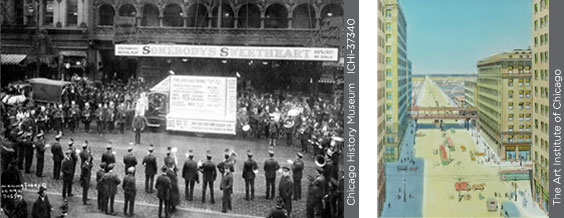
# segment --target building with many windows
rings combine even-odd
[[[378,193],[378,216],[380,216],[383,209],[383,205],[385,200],[385,172],[384,149],[384,128],[385,124],[384,120],[385,114],[384,108],[385,86],[384,62],[385,58],[384,49],[384,36],[385,38],[384,29],[384,0],[378,0],[378,20],[377,38],[378,42],[377,57],[377,140],[378,162],[378,181],[377,185]]]
[[[88,77],[92,80],[106,80],[142,77],[148,81],[160,81],[172,71],[177,74],[234,76],[238,72],[242,79],[258,88],[271,90],[332,91],[337,76],[342,74],[342,32],[338,29],[343,27],[343,0],[320,0],[316,1],[298,0],[145,0],[42,0],[37,4],[30,0],[2,0],[2,54],[26,58],[21,65],[27,77],[67,78],[75,74]],[[339,62],[267,60],[242,60],[238,59],[224,60],[216,58],[150,57],[115,56],[115,48],[117,44],[160,45],[209,45],[214,46],[339,48]],[[40,67],[36,74],[32,73],[37,62]],[[260,82],[276,78],[276,83]]]
[[[533,115],[534,123],[534,127],[532,131],[533,139],[532,147],[533,159],[533,198],[548,215],[549,208],[549,152],[549,136],[548,132],[549,124],[549,56],[549,11],[548,0],[532,0],[532,53],[533,57],[532,64],[532,70],[534,74],[532,82],[534,92],[533,99],[534,111]]]
[[[483,136],[502,160],[511,161],[531,161],[531,156],[530,151],[531,143],[532,123],[533,125],[532,114],[533,110],[532,105],[531,60],[531,50],[525,50],[517,49],[512,51],[500,53],[481,60],[477,64],[478,69],[477,88],[478,96],[475,102],[478,111],[479,119],[479,126]]]
[[[385,38],[385,105],[385,161],[396,161],[400,153],[400,145],[404,135],[408,122],[408,78],[407,43],[406,32],[407,24],[402,10],[397,0],[385,0],[384,28]]]
[[[477,93],[476,78],[471,78],[464,81],[464,106],[469,107],[475,107],[476,105],[475,101],[477,98]]]

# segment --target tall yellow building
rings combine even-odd
[[[378,215],[380,217],[385,199],[385,172],[384,149],[384,107],[385,85],[384,62],[385,58],[384,51],[384,36],[385,38],[384,29],[384,7],[383,0],[378,0],[378,27],[377,38],[378,42],[377,57],[377,118],[377,133],[378,165],[378,181],[377,185],[378,197]]]
[[[481,60],[477,63],[478,71],[477,87],[478,93],[476,103],[479,116],[479,125],[484,137],[502,160],[529,161],[531,154],[530,155],[532,124],[532,115],[531,50],[523,50],[517,49],[512,51],[497,54]]]
[[[534,75],[533,81],[534,93],[533,100],[534,108],[533,119],[534,117],[533,142],[532,150],[533,154],[533,198],[548,215],[548,207],[549,203],[548,196],[548,191],[549,169],[548,165],[549,155],[548,151],[549,147],[548,123],[549,103],[548,91],[549,87],[549,59],[548,55],[549,47],[549,13],[548,0],[532,0],[532,56],[533,54],[532,68]]]
[[[404,15],[400,6],[397,0],[385,0],[384,28],[385,40],[385,97],[385,104],[384,108],[385,114],[385,161],[395,161],[399,158],[400,147],[408,122],[408,94],[406,90],[408,90],[408,75],[407,46],[406,29],[407,27]]]

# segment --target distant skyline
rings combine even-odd
[[[468,1],[438,0],[398,0],[406,18],[407,26],[407,58],[412,61],[413,74],[473,74],[477,73],[476,65],[479,60],[494,54],[515,49],[527,49],[531,43],[531,0],[476,0]]]

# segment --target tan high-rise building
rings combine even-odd
[[[530,149],[531,145],[532,119],[532,99],[531,68],[531,50],[527,50],[515,49],[515,50],[494,55],[487,58],[483,59],[478,62],[478,77],[476,86],[478,91],[477,99],[475,102],[479,116],[479,126],[483,136],[502,160],[511,161],[529,161],[531,157]]]
[[[377,38],[378,42],[377,57],[377,118],[377,129],[378,169],[378,181],[377,185],[378,197],[378,215],[380,217],[385,199],[385,171],[384,148],[384,107],[385,85],[384,63],[385,58],[384,51],[384,40],[385,36],[384,31],[384,7],[383,0],[378,0],[378,27]]]
[[[384,30],[385,38],[384,42],[385,54],[384,70],[385,74],[385,103],[384,107],[385,136],[384,140],[385,158],[386,161],[397,161],[400,153],[400,145],[403,139],[408,123],[408,109],[409,99],[407,91],[409,88],[407,49],[407,24],[401,6],[397,0],[385,0],[384,5]]]
[[[548,143],[549,137],[548,132],[549,120],[548,116],[549,110],[549,59],[548,55],[549,49],[549,11],[548,0],[532,0],[532,40],[531,44],[533,57],[532,62],[534,96],[533,97],[534,110],[533,117],[534,121],[532,150],[533,158],[533,198],[548,215],[549,196],[548,194],[549,176],[549,169],[548,165],[549,155],[548,151],[549,147]]]

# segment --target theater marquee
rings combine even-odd
[[[289,60],[312,61],[338,61],[338,48],[316,48],[294,47],[248,47],[226,46],[209,46],[187,45],[162,45],[150,44],[146,45],[136,44],[117,44],[115,47],[115,56],[158,57],[183,57],[206,58],[235,59],[249,59],[272,60]]]

